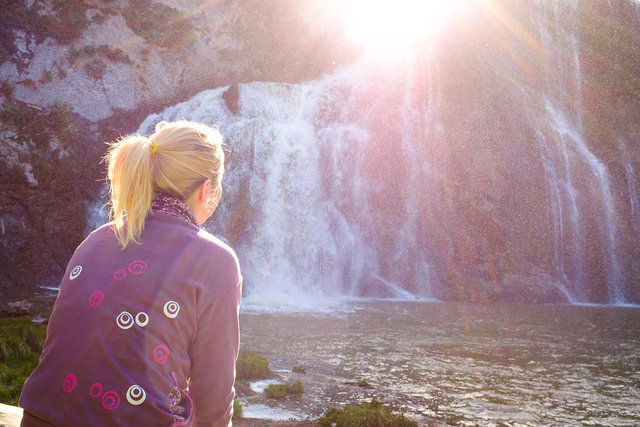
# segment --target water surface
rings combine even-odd
[[[328,407],[357,403],[375,397],[425,425],[639,425],[640,421],[640,314],[639,308],[558,305],[536,306],[513,305],[479,306],[444,303],[375,301],[355,303],[331,314],[242,312],[241,316],[242,346],[266,355],[281,381],[301,379],[306,388],[301,399],[281,402],[259,401],[294,417],[303,418],[320,416]],[[304,375],[289,372],[296,365],[302,365],[308,370]],[[243,398],[250,413],[256,398]],[[357,385],[363,379],[368,386]]]

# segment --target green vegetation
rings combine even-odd
[[[132,64],[133,62],[130,57],[125,54],[120,48],[112,48],[106,45],[99,46],[84,46],[80,48],[72,47],[69,57],[70,61],[73,62],[80,60],[84,63],[83,67],[87,74],[95,80],[99,80],[104,76],[106,67],[105,59],[111,62],[117,62],[125,64]]]
[[[297,365],[293,367],[292,370],[293,373],[298,373],[302,374],[306,373],[306,368],[305,368],[302,366]]]
[[[394,414],[388,409],[383,408],[381,403],[374,398],[368,403],[365,402],[357,406],[346,405],[343,409],[330,408],[325,415],[318,420],[324,426],[347,427],[374,426],[385,427],[418,427],[417,422],[406,418],[401,414]]]
[[[12,405],[17,405],[19,396],[26,379],[37,365],[46,334],[46,327],[41,325],[35,325],[27,317],[10,318],[0,318],[0,402]]]
[[[287,393],[286,384],[270,384],[264,391],[265,395],[270,398],[275,399],[281,399],[285,397]]]
[[[250,380],[265,379],[271,376],[268,360],[263,356],[251,350],[241,349],[236,362],[236,378],[239,380]]]
[[[98,179],[104,176],[100,162],[105,146],[94,142],[96,137],[85,121],[74,114],[69,104],[55,103],[47,107],[35,106],[16,100],[7,84],[3,83],[0,88],[3,98],[0,107],[0,123],[4,130],[4,143],[17,147],[14,154],[18,161],[10,156],[0,159],[0,185],[3,189],[0,199],[4,221],[13,221],[14,226],[6,226],[5,241],[13,244],[0,245],[0,258],[8,265],[19,265],[27,267],[28,274],[8,276],[15,289],[29,289],[34,287],[34,283],[53,283],[58,281],[74,249],[85,235],[87,207],[102,184]],[[21,164],[29,164],[35,181],[29,180]],[[34,261],[33,253],[41,253],[42,260]]]
[[[304,388],[300,380],[289,384],[271,384],[266,388],[264,392],[267,397],[274,399],[281,399],[288,395],[300,395],[304,393]]]
[[[149,0],[137,0],[130,3],[129,7],[122,10],[121,14],[126,21],[127,25],[131,30],[151,44],[174,51],[178,51],[189,47],[196,41],[196,37],[188,15],[184,15],[177,10],[160,3]]]
[[[232,420],[238,420],[242,418],[243,414],[243,408],[241,404],[236,400],[234,400],[233,403],[233,413]]]
[[[98,57],[105,58],[112,62],[118,62],[126,64],[133,64],[132,60],[119,48],[113,48],[107,45],[101,45],[97,46],[84,46],[80,48],[71,47],[70,58],[73,61],[84,58],[91,58]]]
[[[3,62],[9,57],[16,54],[18,50],[14,42],[16,31],[22,31],[28,39],[34,40],[38,43],[42,42],[45,38],[50,37],[62,43],[70,43],[79,38],[91,22],[87,18],[86,12],[87,6],[81,1],[53,0],[47,5],[43,2],[34,2],[30,7],[26,7],[24,0],[3,0],[2,7],[3,24],[0,28],[0,61]]]

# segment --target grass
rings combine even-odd
[[[379,427],[418,427],[418,423],[403,416],[405,415],[392,413],[389,409],[383,408],[381,403],[373,398],[370,403],[364,402],[357,406],[345,405],[344,409],[330,408],[324,416],[318,419],[323,426],[348,427],[374,426]]]
[[[243,408],[239,401],[235,400],[233,402],[233,413],[232,420],[238,420],[242,418],[243,414]]]
[[[17,405],[24,382],[33,370],[37,366],[46,334],[46,326],[33,324],[27,317],[0,318],[0,402],[12,405]]]
[[[264,393],[268,398],[277,399],[281,399],[289,395],[300,395],[304,393],[304,388],[300,380],[293,383],[287,384],[271,384],[265,389]]]

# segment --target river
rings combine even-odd
[[[374,397],[425,425],[639,425],[640,419],[640,308],[629,307],[562,305],[502,305],[486,306],[433,302],[378,301],[349,301],[329,312],[267,312],[248,309],[241,313],[242,347],[258,351],[267,357],[276,376],[275,382],[301,380],[306,390],[302,397],[278,402],[265,400],[262,395],[241,397],[246,416],[305,419],[320,416],[328,407],[356,404]],[[306,374],[295,374],[290,371],[296,365],[304,366]],[[251,388],[260,391],[266,383],[253,383]],[[366,386],[357,385],[364,379]]]

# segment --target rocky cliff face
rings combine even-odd
[[[270,281],[284,284],[280,291],[321,289],[323,293],[389,296],[412,295],[469,301],[638,303],[640,241],[640,125],[640,13],[637,2],[531,0],[474,2],[448,26],[438,40],[402,64],[367,62],[336,40],[337,28],[320,25],[295,1],[140,2],[126,1],[9,1],[2,29],[2,161],[0,207],[2,222],[2,291],[30,290],[37,285],[55,285],[69,255],[86,232],[86,208],[100,192],[102,142],[135,130],[146,115],[208,88],[221,88],[193,99],[197,107],[177,106],[147,120],[187,117],[219,123],[230,144],[237,144],[230,156],[229,191],[213,228],[227,237],[247,260],[248,289]],[[251,83],[259,80],[306,84]]]
[[[86,232],[86,208],[100,192],[104,171],[98,165],[106,147],[101,143],[133,131],[147,114],[184,99],[206,88],[252,80],[279,80],[298,81],[332,69],[336,61],[346,60],[351,53],[330,48],[334,36],[322,28],[307,30],[306,19],[292,1],[176,1],[12,0],[3,3],[0,30],[0,74],[2,106],[0,112],[0,184],[3,190],[0,196],[0,291],[4,296],[32,294],[38,286],[56,286],[69,257]],[[316,52],[312,60],[302,61],[311,44]]]

